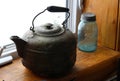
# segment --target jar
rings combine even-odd
[[[78,26],[78,46],[79,50],[87,52],[91,52],[96,50],[97,46],[98,31],[96,20],[96,15],[92,13],[88,12],[84,13],[81,15],[81,20]]]

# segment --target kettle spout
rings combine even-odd
[[[17,36],[11,36],[10,39],[15,43],[17,50],[19,56],[22,57],[23,57],[24,52],[26,44],[27,44],[27,42]]]

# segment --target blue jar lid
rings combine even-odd
[[[96,21],[96,15],[95,14],[90,12],[85,12],[87,13],[83,13],[81,16],[81,20],[90,21]]]

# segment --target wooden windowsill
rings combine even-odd
[[[14,61],[12,62],[14,63],[4,66],[5,67],[0,67],[0,81],[103,81],[107,76],[108,78],[110,74],[116,71],[117,64],[117,60],[120,56],[120,53],[116,51],[114,51],[110,49],[102,47],[98,47],[96,51],[94,52],[89,53],[83,52],[82,52],[77,49],[77,58],[74,68],[73,66],[73,70],[67,75],[63,77],[59,78],[47,78],[43,77],[45,78],[36,75],[31,72],[26,68],[22,65],[21,60],[22,59],[18,59]]]

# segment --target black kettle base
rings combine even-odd
[[[27,62],[26,64],[24,60],[22,60],[22,64],[30,71],[34,74],[41,77],[52,78],[59,78],[65,76],[66,76],[71,72],[73,68],[67,68],[66,70],[59,72],[55,71],[57,72],[54,71],[54,72],[51,71],[39,70],[34,67],[27,64]]]

